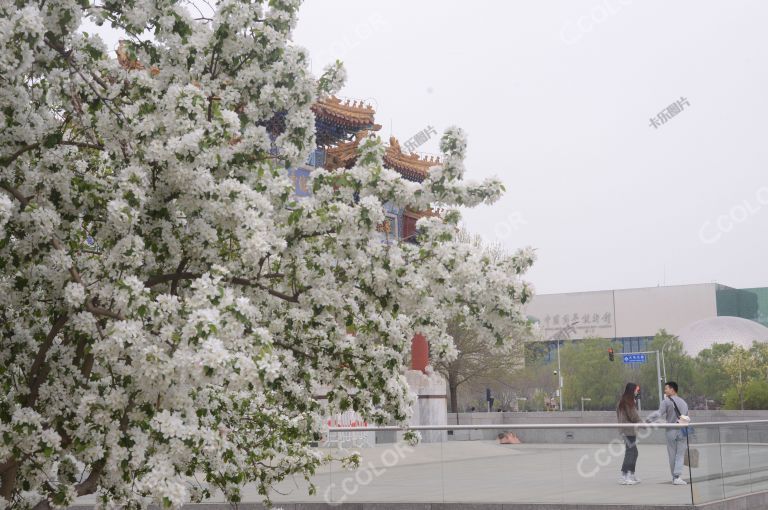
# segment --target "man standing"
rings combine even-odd
[[[673,381],[667,381],[664,387],[664,393],[666,397],[662,401],[658,410],[649,415],[645,422],[663,421],[667,423],[685,423],[691,421],[688,417],[688,407],[686,402],[678,396],[678,384]],[[668,456],[674,485],[688,485],[681,477],[687,445],[687,436],[682,429],[666,429],[666,435]]]

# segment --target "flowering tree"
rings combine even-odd
[[[297,202],[284,168],[305,160],[314,143],[313,101],[339,87],[344,69],[332,65],[317,81],[308,74],[306,52],[288,43],[298,7],[297,0],[262,3],[222,0],[207,14],[179,2],[40,0],[0,3],[0,501],[0,506],[66,506],[79,495],[96,493],[100,502],[140,507],[156,501],[167,507],[205,499],[217,490],[237,502],[241,485],[254,482],[266,497],[270,486],[292,473],[310,476],[324,459],[307,446],[323,426],[324,405],[333,410],[355,409],[371,422],[406,422],[412,397],[401,373],[412,335],[421,331],[430,339],[434,356],[449,357],[456,353],[446,330],[447,317],[458,317],[486,342],[503,344],[511,327],[525,322],[519,306],[532,295],[521,276],[533,260],[530,250],[494,261],[454,238],[459,215],[454,207],[493,202],[503,189],[496,179],[474,184],[463,182],[465,142],[460,130],[450,128],[442,138],[443,163],[420,185],[382,167],[383,147],[378,138],[365,139],[355,168],[330,172],[319,169],[311,177],[312,197]],[[439,205],[443,215],[420,220],[419,245],[381,243],[376,232],[386,201],[420,210]],[[125,33],[118,62],[97,37],[76,31],[85,17]],[[277,137],[265,126],[280,119]]]
[[[464,324],[466,314],[460,313],[455,317],[450,317],[447,322],[446,331],[451,338],[456,351],[456,356],[442,357],[434,362],[435,369],[446,378],[448,386],[451,412],[459,412],[458,388],[466,383],[482,378],[497,378],[524,365],[524,345],[540,338],[540,332],[538,328],[533,329],[528,323],[511,323],[504,342],[490,343]],[[471,245],[473,253],[479,254],[493,262],[510,258],[502,246],[485,244],[480,236],[472,234],[462,227],[453,237],[457,241]],[[501,402],[498,398],[500,407],[504,407],[510,402]]]

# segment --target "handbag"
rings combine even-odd
[[[671,401],[673,404],[676,415],[678,419],[678,424],[680,419],[682,415],[677,405],[672,397],[669,397]],[[683,437],[688,438],[689,434],[689,427],[687,427],[680,429],[681,432]]]
[[[693,468],[699,468],[699,451],[695,448],[689,447],[686,452],[684,459],[684,465]]]

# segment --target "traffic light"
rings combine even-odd
[[[609,361],[613,362],[614,360],[614,352],[613,348],[609,347],[608,349],[608,353]]]

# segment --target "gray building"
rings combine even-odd
[[[749,346],[753,340],[768,341],[768,288],[737,289],[714,283],[557,294],[536,295],[527,308],[527,315],[539,321],[545,340],[555,345],[555,341],[565,339],[564,328],[569,329],[568,339],[575,340],[593,337],[609,338],[621,344],[619,350],[623,352],[635,352],[647,350],[649,342],[660,329],[681,337],[689,353],[693,355],[717,341],[724,342],[734,341]],[[718,316],[730,318],[718,320]]]

